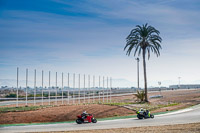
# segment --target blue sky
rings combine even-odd
[[[146,0],[141,1],[125,0],[78,0],[76,1],[68,0],[0,0],[0,79],[16,79],[16,67],[20,67],[20,80],[25,79],[25,69],[29,67],[30,75],[30,80],[32,80],[33,70],[38,69],[38,75],[41,70],[56,72],[72,73],[91,74],[104,76],[110,76],[116,79],[121,79],[131,81],[128,83],[121,84],[116,83],[116,86],[136,86],[137,79],[136,74],[136,62],[133,56],[127,57],[123,49],[126,43],[125,39],[131,30],[137,25],[147,23],[153,26],[159,30],[163,39],[162,45],[161,56],[158,58],[152,54],[150,59],[147,63],[148,86],[157,86],[158,80],[165,86],[178,83],[178,77],[181,77],[181,83],[200,83],[199,72],[200,74],[200,64],[199,60],[200,56],[200,23],[200,0]],[[141,86],[143,86],[143,79],[142,62],[140,62],[140,74]]]

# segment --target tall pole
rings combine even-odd
[[[90,103],[90,75],[88,75],[88,103]]]
[[[99,104],[100,102],[100,92],[101,94],[100,89],[100,84],[101,86],[100,82],[101,84],[100,77],[99,75],[99,93],[98,91],[99,95]]]
[[[95,100],[94,101],[95,89],[95,76],[93,76],[93,104]]]
[[[44,75],[44,71],[42,69],[42,106],[43,104],[43,85]]]
[[[85,102],[85,73],[84,75],[84,104]]]
[[[75,98],[74,94],[75,88],[75,72],[73,75],[73,105],[75,102]]]
[[[27,95],[28,83],[28,69],[26,69],[26,107],[27,105],[27,99],[28,101]]]
[[[69,93],[70,85],[69,82],[70,84],[69,80],[69,76],[70,76],[68,72],[68,105],[69,103]]]
[[[138,82],[138,91],[139,89],[139,60],[140,62],[139,58],[136,58],[137,62],[137,76],[138,80],[137,78]]]
[[[56,100],[56,106],[57,104],[57,71],[56,73],[56,85],[55,83],[56,91],[56,98],[55,96]]]
[[[104,102],[104,75],[103,77],[103,104]]]
[[[159,81],[158,83],[159,87],[160,94],[161,96],[161,82]]]
[[[63,103],[63,72],[62,74],[62,105]]]
[[[181,77],[178,77],[179,81],[179,87],[178,87],[180,90],[180,81]]]
[[[49,70],[49,106],[50,104],[50,76],[51,72]]]
[[[34,107],[36,104],[36,70],[35,68],[34,81]]]
[[[110,104],[111,102],[111,95],[112,83],[112,78],[110,76]]]
[[[79,75],[79,105],[80,103],[80,73]]]
[[[109,86],[108,76],[107,78],[107,104],[108,102],[108,90],[109,92],[108,88],[109,89],[108,85]]]
[[[16,97],[17,95],[16,102],[16,107],[18,107],[18,88],[19,80],[18,82],[19,78],[19,68],[17,66],[17,88]]]

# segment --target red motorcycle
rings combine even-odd
[[[95,123],[98,121],[92,116],[94,115],[91,114],[89,114],[85,116],[80,115],[76,117],[79,119],[76,119],[76,123],[78,124],[87,123],[92,123],[90,122]]]

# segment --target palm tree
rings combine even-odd
[[[161,45],[162,39],[159,35],[161,33],[156,29],[154,27],[150,26],[146,23],[147,24],[140,26],[141,25],[137,25],[135,29],[132,30],[126,39],[126,45],[124,48],[125,51],[127,47],[127,50],[126,55],[130,56],[131,51],[135,48],[134,55],[135,56],[137,52],[139,57],[142,51],[143,62],[144,76],[144,81],[145,97],[145,101],[148,102],[147,93],[147,84],[146,67],[146,60],[145,62],[146,52],[148,55],[148,60],[150,57],[150,52],[154,52],[157,56],[157,58],[160,54],[159,50],[161,49]]]

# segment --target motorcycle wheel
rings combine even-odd
[[[78,119],[76,121],[77,124],[82,124],[83,123],[82,120]]]
[[[150,117],[153,118],[154,118],[154,115],[151,114]]]
[[[143,119],[143,116],[139,115],[137,115],[138,119]]]
[[[92,123],[97,123],[97,120],[96,119],[92,119]]]

